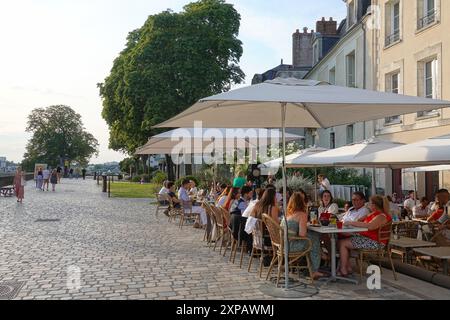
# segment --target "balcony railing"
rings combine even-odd
[[[389,46],[394,43],[400,40],[400,30],[396,31],[392,34],[386,37],[385,47]]]
[[[418,30],[419,30],[428,26],[436,22],[438,15],[438,14],[437,10],[430,10],[425,16],[418,19]]]

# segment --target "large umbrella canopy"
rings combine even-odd
[[[296,153],[286,156],[286,166],[289,168],[291,163],[298,162],[305,158],[309,157],[310,156],[317,155],[315,156],[322,154],[328,150],[328,149],[317,147],[309,147],[311,148],[304,149]],[[265,168],[269,170],[273,170],[274,168],[277,172],[280,167],[281,167],[282,163],[282,158],[278,158],[264,163],[259,166],[261,168]]]
[[[320,153],[312,154],[302,157],[286,161],[286,167],[337,167],[342,166],[341,163],[345,163],[352,162],[357,157],[371,154],[378,151],[387,150],[404,145],[405,144],[394,142],[386,141],[375,138],[370,139],[362,142],[352,144]],[[355,165],[351,166],[355,168]]]
[[[322,82],[308,80],[288,79],[277,78],[257,85],[242,88],[202,99],[197,103],[180,114],[155,127],[160,128],[191,127],[195,121],[202,121],[203,127],[217,128],[224,127],[235,127],[242,128],[251,127],[282,128],[284,133],[286,127],[324,128],[358,122],[381,119],[386,117],[431,110],[450,106],[450,102],[402,95],[335,86]],[[285,144],[283,140],[283,195],[286,200]],[[288,246],[285,246],[285,259],[288,260]],[[286,288],[288,288],[289,277],[285,277]],[[286,201],[283,201],[283,211],[286,212]],[[285,273],[288,274],[288,264],[285,262]],[[287,227],[285,226],[285,240],[287,244]],[[332,268],[336,261],[332,260]]]
[[[254,127],[281,128],[282,114],[280,110],[280,104],[286,103],[285,127],[324,128],[363,121],[375,120],[387,117],[423,111],[428,111],[450,106],[450,102],[438,100],[351,88],[336,86],[321,82],[308,80],[288,79],[277,78],[263,83],[234,90],[202,99],[197,103],[177,116],[155,127],[167,127],[172,128],[191,127],[195,121],[201,120],[204,127],[216,128],[225,127],[234,127],[243,128]]]
[[[366,156],[357,157],[351,162],[344,164],[350,166],[384,167],[395,169],[407,168],[431,165],[443,165],[450,164],[450,133],[449,135],[428,139],[418,142],[406,145],[383,151],[376,152]]]
[[[406,173],[414,173],[429,172],[446,171],[450,171],[450,165],[439,165],[437,166],[429,166],[412,168],[408,168],[403,171]]]
[[[149,139],[147,143],[136,151],[135,155],[162,154],[170,154],[176,151],[177,147],[184,146],[183,151],[184,154],[202,154],[208,146],[214,144],[217,148],[221,148],[225,151],[231,148],[232,150],[242,148],[255,148],[281,143],[281,131],[273,129],[239,128],[218,129],[194,128],[180,128],[159,134]],[[304,139],[304,137],[296,134],[286,133],[286,141],[294,141]]]

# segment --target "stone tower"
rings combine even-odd
[[[311,32],[308,32],[308,28],[305,27],[302,33],[297,29],[293,36],[293,63],[294,67],[313,67],[313,55],[312,38],[314,34],[314,30],[311,30]]]

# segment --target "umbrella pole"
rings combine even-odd
[[[376,176],[375,169],[376,168],[372,168],[372,196],[376,195],[377,193],[375,177]]]
[[[285,289],[288,290],[289,288],[289,246],[288,234],[287,211],[287,192],[286,169],[286,127],[285,123],[286,113],[286,103],[281,103],[282,121],[282,168],[283,190],[283,218],[285,223],[284,228],[284,238],[285,270]]]
[[[414,197],[415,204],[416,204],[417,198],[417,174],[418,173],[414,172]]]
[[[319,204],[318,203],[318,190],[317,183],[318,179],[317,174],[317,167],[315,167],[314,170],[314,184],[315,188],[314,186],[315,201],[315,205]]]

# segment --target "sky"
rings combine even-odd
[[[0,1],[0,156],[6,156],[9,161],[21,162],[30,134],[25,132],[27,116],[34,108],[61,104],[70,106],[81,115],[86,129],[98,139],[100,152],[98,157],[91,159],[92,164],[122,160],[126,155],[108,149],[109,129],[101,116],[102,102],[98,94],[97,83],[103,82],[110,72],[114,60],[125,46],[127,34],[143,25],[149,15],[156,14],[169,8],[179,12],[190,0],[13,0],[15,1]],[[332,17],[340,22],[345,16],[345,3],[341,0],[323,0],[319,1],[299,0],[227,0],[241,13],[241,26],[239,38],[243,43],[244,52],[240,65],[246,76],[246,84],[251,84],[254,73],[261,73],[278,65],[283,58],[285,63],[292,63],[292,33],[304,27],[315,29],[315,22],[323,17]]]

